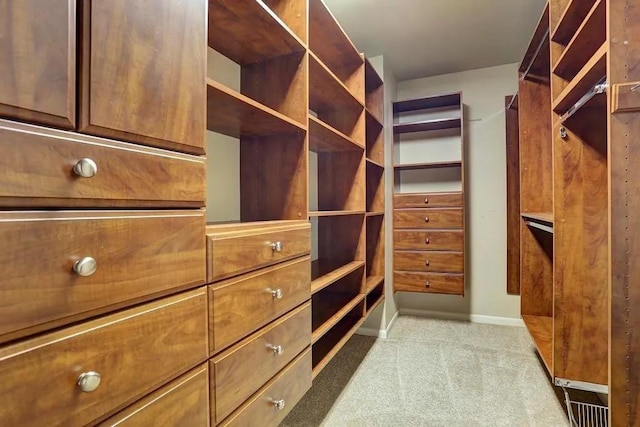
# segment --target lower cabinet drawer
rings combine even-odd
[[[311,344],[311,304],[308,303],[274,322],[239,344],[210,362],[215,375],[215,389],[212,395],[215,396],[215,420],[220,422],[229,415],[254,393],[259,389],[307,347]]]
[[[462,230],[396,230],[394,233],[394,249],[407,250],[441,250],[464,251],[464,235]]]
[[[409,271],[460,273],[464,273],[464,256],[462,252],[415,251],[394,251],[394,270]]]
[[[310,299],[310,288],[311,274],[310,257],[308,256],[215,284],[209,287],[210,331],[210,349],[212,354],[236,342],[299,305]]]
[[[460,274],[427,273],[417,272],[406,272],[394,271],[394,291],[409,292],[435,293],[440,294],[464,295],[464,275]]]
[[[85,425],[123,408],[172,378],[205,361],[207,357],[207,342],[206,289],[202,288],[113,314],[75,326],[31,339],[0,349],[0,396],[11,396],[11,404],[0,405],[0,426]]]
[[[79,320],[172,291],[203,285],[205,278],[205,244],[203,236],[205,222],[203,210],[187,211],[71,211],[49,212],[0,212],[0,270],[3,276],[0,285],[0,342],[22,337],[34,332]]]
[[[463,212],[462,208],[434,208],[430,209],[402,209],[394,210],[394,228],[420,229],[459,229],[463,228]]]
[[[460,192],[456,192],[452,193],[420,193],[398,194],[394,194],[394,208],[427,207],[461,207],[463,204],[463,194]]]
[[[204,427],[209,425],[209,377],[208,364],[204,364],[178,378],[165,386],[159,389],[122,411],[115,416],[100,424],[101,427],[113,427],[117,426],[130,427],[154,427],[159,425],[174,426],[185,426]]]
[[[285,417],[311,387],[312,383],[312,365],[311,350],[309,349],[294,360],[290,365],[281,372],[260,391],[256,394],[231,416],[222,422],[220,426],[252,426],[259,427],[279,425]]]

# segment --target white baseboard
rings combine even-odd
[[[420,317],[424,317],[447,320],[470,321],[468,322],[498,325],[518,327],[525,327],[523,319],[504,317],[458,313],[433,311],[416,309],[407,309],[401,308],[399,311],[400,315],[406,315]]]
[[[376,337],[382,339],[386,339],[388,336],[388,331],[390,330],[397,319],[399,314],[400,313],[396,312],[389,323],[386,329],[381,329],[377,330],[377,329],[361,327],[356,332],[356,334],[366,336]]]

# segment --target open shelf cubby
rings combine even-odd
[[[371,216],[366,218],[366,276],[368,281],[370,277],[384,277],[384,267],[385,259],[384,242],[384,216]]]
[[[374,310],[383,302],[384,298],[384,282],[382,281],[372,288],[368,290],[366,298],[366,305],[365,303],[366,310],[366,314],[370,313]]]

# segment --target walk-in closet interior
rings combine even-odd
[[[0,422],[0,426],[466,426],[640,426],[640,310],[640,265],[634,261],[640,250],[640,140],[640,3],[636,0],[433,0],[187,0],[0,0]]]

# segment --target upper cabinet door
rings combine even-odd
[[[75,128],[76,68],[76,0],[0,0],[0,116],[68,129]]]
[[[84,0],[82,4],[82,21],[80,121],[79,131],[86,133],[197,154],[204,154],[206,99],[207,0],[106,0]]]

